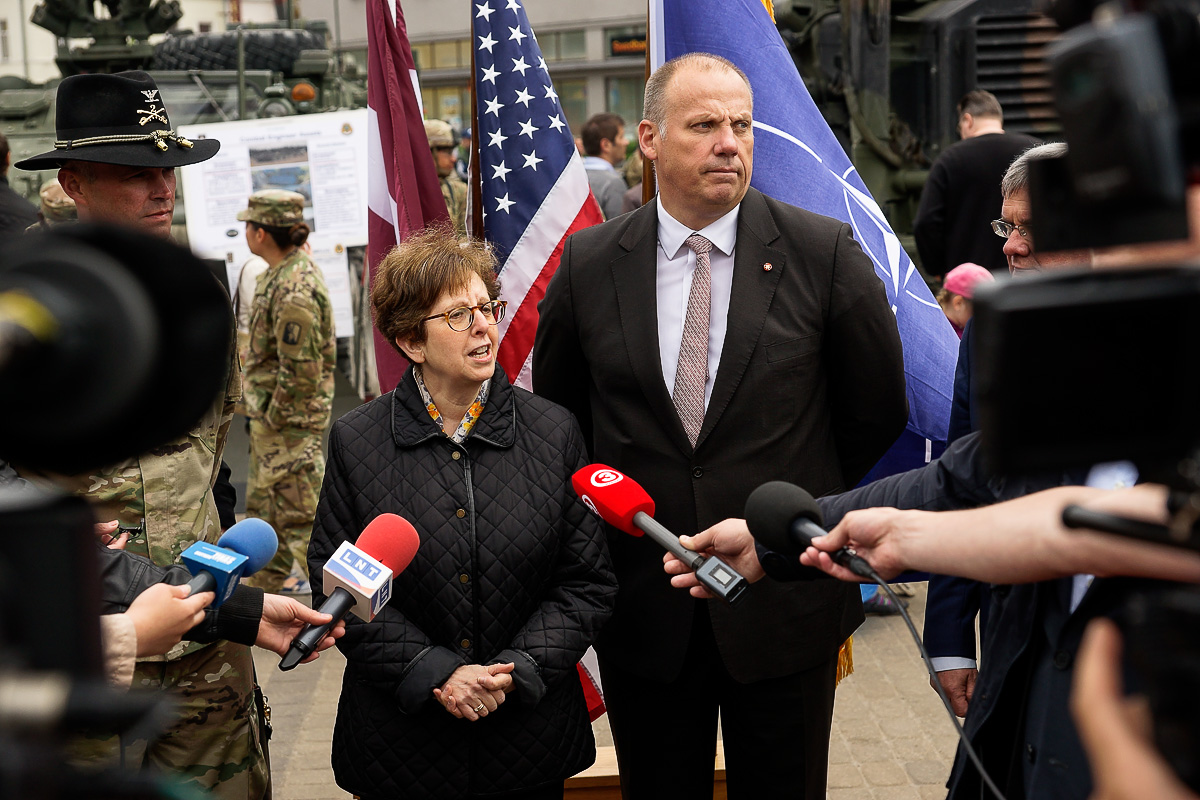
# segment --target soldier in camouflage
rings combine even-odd
[[[458,176],[455,170],[456,159],[455,150],[457,143],[453,130],[449,124],[441,120],[425,120],[424,126],[450,218],[456,233],[461,236],[466,234],[467,186]]]
[[[244,368],[246,413],[250,420],[250,465],[247,488],[247,515],[262,518],[273,525],[281,543],[274,559],[249,581],[268,592],[278,592],[297,561],[307,577],[307,550],[324,472],[322,435],[330,420],[333,399],[336,344],[331,305],[323,275],[302,249],[310,229],[303,219],[304,196],[285,190],[267,190],[254,193],[237,219],[246,222],[246,237],[252,252],[266,261],[269,268],[258,276],[250,313],[248,348]]]
[[[156,84],[144,71],[111,75],[89,74],[66,77],[57,88],[57,149],[19,162],[17,168],[35,170],[59,168],[58,178],[64,192],[74,201],[79,219],[130,226],[152,234],[169,237],[176,185],[175,168],[210,159],[221,145],[213,139],[190,142],[172,130]],[[162,690],[178,705],[170,728],[159,739],[130,741],[99,732],[73,745],[76,760],[160,770],[216,798],[258,799],[268,793],[268,773],[260,708],[256,696],[250,648],[224,641],[203,645],[184,641],[165,655],[139,659],[132,682],[133,688]],[[34,483],[49,483],[90,499],[100,520],[116,519],[135,530],[125,548],[164,567],[176,563],[181,552],[194,541],[217,542],[221,528],[212,491],[242,380],[232,348],[226,388],[188,434],[121,463],[79,475],[52,475],[15,468]],[[82,130],[87,138],[73,138]]]

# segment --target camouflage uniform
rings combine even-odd
[[[442,192],[455,232],[461,236],[466,234],[467,185],[455,175],[440,178]]]
[[[223,641],[205,645],[184,641],[164,655],[139,659],[131,687],[164,690],[178,706],[176,721],[164,735],[152,741],[125,741],[123,759],[131,767],[151,766],[211,792],[211,796],[242,800],[262,797],[267,788],[268,772],[254,691],[253,661],[248,647]],[[194,541],[216,542],[222,533],[212,492],[234,406],[241,393],[240,375],[232,355],[226,390],[188,434],[125,462],[71,477],[17,470],[35,483],[47,482],[92,500],[99,520],[115,519],[132,526],[142,525],[142,531],[130,539],[125,549],[165,566],[176,563],[181,552]],[[72,744],[73,757],[80,761],[116,765],[122,758],[119,738],[98,734]]]
[[[452,148],[457,146],[458,141],[451,126],[443,120],[424,120],[424,127],[440,182],[443,196],[452,223],[457,234],[466,235],[467,186],[457,175],[452,164],[443,164],[439,162],[436,151],[439,148]]]
[[[293,561],[298,561],[307,577],[307,549],[324,471],[322,436],[331,416],[336,348],[331,304],[321,270],[298,248],[258,277],[250,314],[248,354],[244,368],[246,387],[244,403],[250,422],[250,464],[247,487],[247,515],[261,518],[275,526],[281,544],[274,559],[250,580],[251,584],[276,593],[291,572]],[[287,206],[297,198],[302,209],[303,197],[291,192],[269,190],[252,195],[250,208],[238,218],[276,227],[286,227],[294,217],[285,214],[277,215],[275,205]]]

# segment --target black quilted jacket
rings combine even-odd
[[[341,541],[354,538],[379,513],[394,512],[413,522],[422,544],[410,566],[394,580],[391,601],[371,623],[352,618],[339,645],[347,660],[333,738],[332,762],[338,785],[365,798],[455,798],[523,789],[570,776],[593,763],[596,749],[575,665],[611,613],[617,588],[600,524],[574,496],[569,478],[587,459],[581,433],[567,410],[512,386],[498,367],[484,412],[462,446],[444,436],[424,409],[410,369],[396,390],[344,416],[332,426],[327,469],[307,560],[315,577]],[[477,722],[455,719],[431,695],[459,665],[513,662],[516,688],[496,712]],[[314,604],[325,599],[314,591]]]

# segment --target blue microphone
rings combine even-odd
[[[256,573],[273,558],[278,547],[278,539],[272,526],[261,519],[247,518],[230,527],[215,545],[205,542],[195,542],[182,553],[181,561],[194,576],[188,583],[189,595],[212,590],[217,596],[211,607],[218,607],[232,594],[241,577]]]

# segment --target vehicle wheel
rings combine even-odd
[[[155,47],[154,70],[228,70],[237,68],[237,31],[222,32],[169,37]],[[302,50],[325,49],[323,34],[301,29],[249,29],[244,31],[245,68],[249,70],[269,70],[281,72],[287,77],[291,77],[294,63]]]

